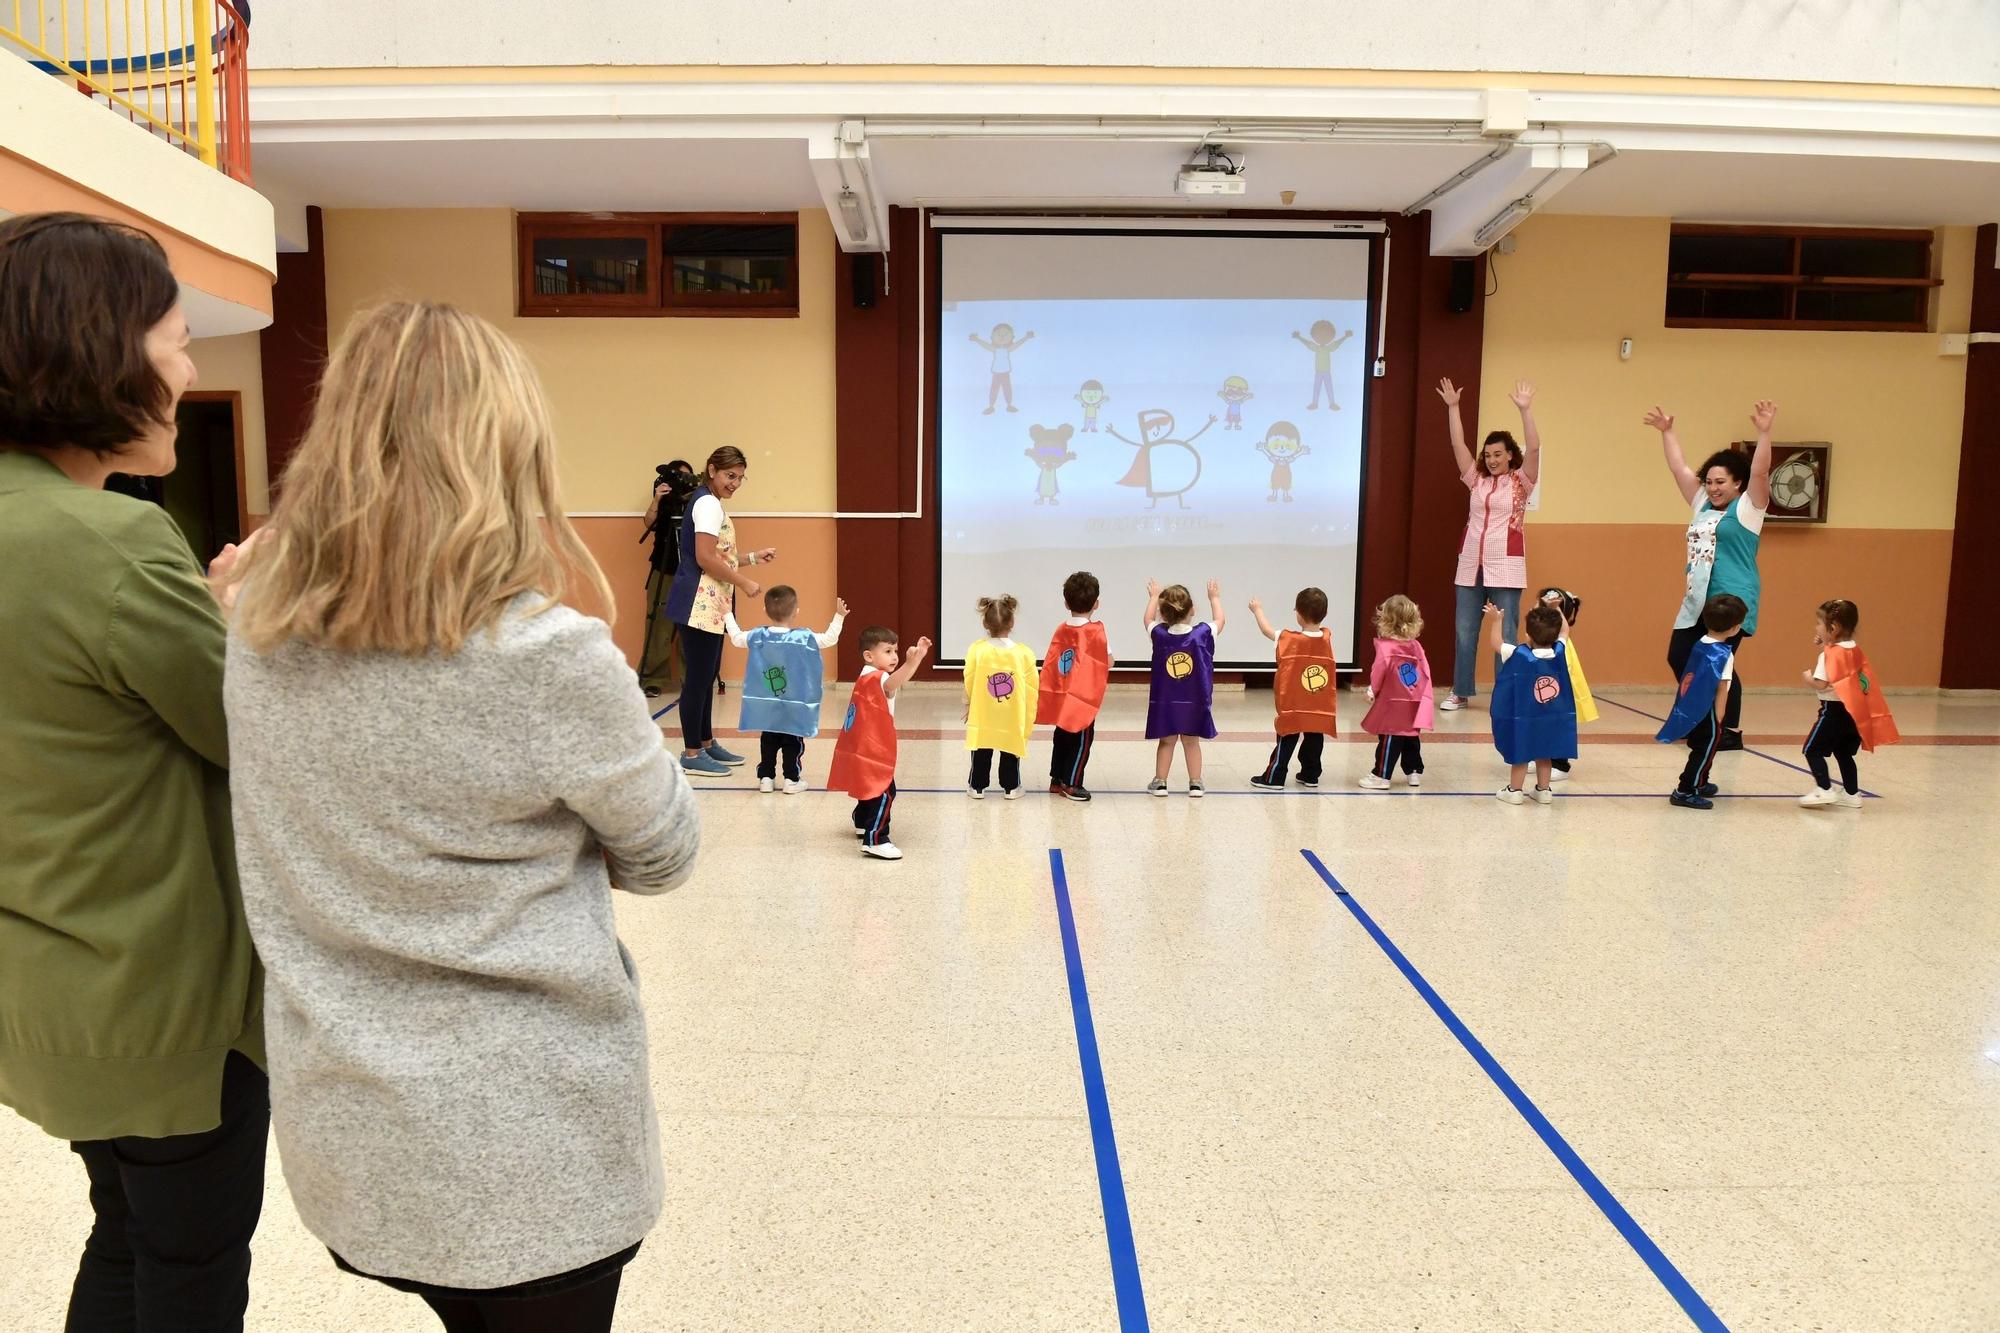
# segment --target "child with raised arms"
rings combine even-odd
[[[1069,617],[1056,629],[1042,666],[1035,722],[1054,726],[1051,753],[1050,792],[1075,802],[1088,802],[1092,797],[1085,784],[1085,772],[1094,740],[1095,721],[1106,694],[1111,663],[1105,628],[1094,616],[1100,603],[1100,581],[1089,572],[1077,571],[1064,581],[1063,594]]]
[[[1193,595],[1179,583],[1162,589],[1156,581],[1150,581],[1144,621],[1153,644],[1146,739],[1157,740],[1156,773],[1147,790],[1155,797],[1168,796],[1167,780],[1177,742],[1183,753],[1189,777],[1188,796],[1203,797],[1201,740],[1217,735],[1212,716],[1214,638],[1226,623],[1217,579],[1209,579],[1206,589],[1213,619],[1209,624],[1193,621]]]
[[[1374,619],[1376,634],[1368,691],[1370,707],[1362,722],[1363,730],[1378,737],[1372,768],[1358,783],[1371,791],[1388,789],[1399,766],[1411,787],[1419,787],[1424,769],[1420,733],[1434,727],[1435,709],[1431,671],[1420,638],[1424,623],[1416,603],[1400,594],[1387,598],[1376,608]]]
[[[760,732],[759,790],[764,793],[776,791],[782,765],[783,792],[798,795],[808,789],[803,777],[804,743],[817,734],[824,681],[824,650],[836,644],[848,607],[836,596],[834,615],[823,633],[793,625],[799,608],[796,589],[780,584],[763,592],[764,611],[771,624],[744,632],[730,611],[725,611],[724,630],[733,646],[749,650],[740,704],[739,730]]]
[[[1832,599],[1817,607],[1814,642],[1821,650],[1812,670],[1804,674],[1818,696],[1819,712],[1802,749],[1816,785],[1798,800],[1806,808],[1860,809],[1862,805],[1855,756],[1860,749],[1874,750],[1877,745],[1894,743],[1901,738],[1866,657],[1855,641],[1859,610],[1851,600]],[[1837,762],[1842,786],[1834,790],[1827,765],[1829,756]]]
[[[1571,683],[1576,695],[1576,712],[1579,725],[1596,722],[1600,716],[1586,678],[1574,639],[1575,622],[1580,614],[1581,598],[1561,587],[1547,587],[1536,594],[1536,604],[1552,606],[1563,619],[1562,642]],[[1552,760],[1551,781],[1556,782],[1565,781],[1573,770],[1574,760],[1558,757]]]
[[[1032,651],[1011,639],[1018,602],[1014,596],[1005,594],[996,598],[979,598],[977,605],[987,637],[972,644],[965,653],[964,680],[968,749],[972,754],[967,790],[972,799],[983,799],[992,780],[994,755],[999,753],[999,779],[1004,799],[1015,800],[1021,795],[1020,763],[1025,756],[1036,710],[1038,683]]]
[[[1276,644],[1276,669],[1273,684],[1277,713],[1275,727],[1277,740],[1265,770],[1249,779],[1252,786],[1269,789],[1283,788],[1295,749],[1299,760],[1298,779],[1302,786],[1317,787],[1320,780],[1325,739],[1336,734],[1336,665],[1330,632],[1323,627],[1328,601],[1324,590],[1308,586],[1295,596],[1296,629],[1275,630],[1265,616],[1260,599],[1253,597],[1248,603],[1261,633]]]
[[[928,638],[919,637],[900,667],[898,637],[893,629],[875,625],[863,630],[860,641],[863,668],[853,688],[828,777],[828,788],[844,790],[857,801],[851,820],[864,853],[879,860],[900,860],[904,855],[890,839],[890,821],[896,790],[897,739],[894,716],[896,694],[913,675],[932,645]]]
[[[1555,758],[1575,758],[1577,734],[1577,699],[1562,638],[1562,613],[1552,606],[1537,603],[1522,620],[1527,642],[1515,645],[1502,662],[1495,681],[1490,710],[1494,743],[1510,769],[1509,784],[1495,794],[1503,802],[1518,806],[1531,798],[1540,805],[1552,803],[1551,768]],[[1497,655],[1502,651],[1502,611],[1490,601],[1484,607],[1486,650]],[[1537,781],[1532,790],[1523,789],[1531,765]]]

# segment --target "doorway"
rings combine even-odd
[[[242,478],[242,405],[239,391],[194,391],[182,395],[177,414],[176,469],[168,476],[139,478],[116,474],[106,487],[160,504],[177,523],[198,560],[204,567],[230,542],[240,543],[249,525]]]

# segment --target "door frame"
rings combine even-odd
[[[252,531],[247,503],[247,478],[245,472],[245,446],[243,396],[241,390],[206,390],[194,389],[183,393],[181,402],[226,402],[230,405],[234,440],[234,468],[238,532],[241,538],[247,538]]]

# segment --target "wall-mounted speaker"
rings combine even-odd
[[[853,304],[856,308],[869,309],[877,303],[877,255],[870,253],[859,253],[851,256],[851,287]]]
[[[1472,309],[1475,293],[1476,261],[1469,259],[1456,259],[1452,261],[1448,297],[1448,309],[1453,313],[1467,313]]]

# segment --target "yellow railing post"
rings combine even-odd
[[[193,15],[193,58],[195,66],[197,101],[198,147],[202,161],[211,168],[218,165],[218,149],[216,107],[216,82],[212,34],[213,23],[212,0],[191,0]]]

